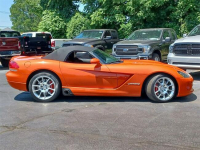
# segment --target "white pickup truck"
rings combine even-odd
[[[174,42],[174,43],[170,45],[169,49],[169,53],[167,58],[168,64],[170,64],[179,67],[183,69],[200,69],[200,25],[197,25],[188,35],[184,34],[183,36],[184,38],[179,39]]]
[[[72,39],[53,39],[53,37],[51,33],[49,32],[25,32],[27,33],[23,33],[22,36],[35,37],[46,35],[44,36],[50,36],[51,38],[51,47],[54,51],[55,50],[59,48],[62,47],[63,43],[68,41]]]

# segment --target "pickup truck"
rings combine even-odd
[[[31,37],[39,37],[42,33],[44,35],[45,34],[50,37],[51,37],[51,47],[54,51],[55,50],[61,47],[62,47],[63,43],[68,41],[72,39],[54,39],[51,33],[49,32],[25,32],[27,33],[23,33],[22,36],[24,36],[28,37],[26,36]]]
[[[20,38],[19,36],[19,47],[21,51],[21,55],[37,55],[50,53],[52,52],[51,43],[51,39],[52,37],[50,33],[40,32],[33,32],[35,33],[35,37],[32,33],[31,36],[28,32],[28,34],[24,33]]]
[[[177,38],[177,36],[174,30],[169,28],[152,28],[150,29],[142,29],[134,31],[128,38],[113,45],[112,51],[112,55],[116,57],[116,58],[125,59],[151,59],[157,61],[167,61],[167,57],[169,50],[169,45],[174,42]]]
[[[116,30],[110,29],[92,29],[90,30],[85,30],[73,39],[67,42],[63,43],[63,47],[69,46],[80,45],[90,47],[95,47],[101,50],[112,49],[113,44],[114,44],[120,41],[118,37],[118,34]]]
[[[170,45],[169,49],[168,60],[167,60],[169,65],[170,64],[181,68],[185,70],[188,69],[200,69],[200,25],[197,25],[188,35],[186,34],[183,35],[183,38],[177,40],[172,44]]]
[[[1,30],[0,33],[0,57],[1,65],[4,67],[8,67],[9,60],[14,56],[19,55],[21,54],[19,50],[18,43],[19,39],[18,38],[20,35],[20,33],[16,31],[12,30]]]

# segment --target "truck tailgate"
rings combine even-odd
[[[19,50],[18,45],[18,43],[19,39],[17,38],[10,38],[6,37],[6,38],[1,37],[0,40],[0,51],[13,50]]]

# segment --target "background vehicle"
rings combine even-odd
[[[177,38],[176,34],[174,30],[169,28],[153,28],[151,29],[143,29],[134,31],[126,40],[119,42],[113,46],[112,53],[112,55],[118,58],[123,59],[136,59],[140,58],[147,59],[152,59],[158,61],[167,61],[167,55],[169,51],[168,49],[170,44],[174,42]]]
[[[0,57],[1,63],[3,67],[8,67],[9,60],[10,60],[12,56],[20,55],[20,52],[18,47],[18,43],[19,39],[18,38],[20,35],[20,33],[16,31],[9,29],[10,30],[5,29],[7,30],[1,30],[0,33]]]
[[[116,30],[110,29],[93,29],[91,30],[86,30],[81,33],[72,40],[71,40],[67,42],[63,43],[63,47],[69,46],[73,46],[80,45],[90,47],[95,47],[102,50],[109,49],[111,49],[113,45],[114,44],[120,41],[118,37],[118,34]]]
[[[122,61],[96,48],[92,48],[81,46],[69,46],[57,50],[44,57],[38,56],[19,56],[12,58],[9,64],[10,70],[6,75],[8,81],[11,86],[22,91],[30,91],[31,94],[36,101],[45,102],[51,101],[57,98],[61,91],[66,96],[76,95],[77,96],[123,96],[136,97],[141,96],[144,90],[148,97],[152,100],[159,102],[166,102],[171,100],[175,97],[187,96],[193,92],[192,86],[193,82],[193,78],[187,73],[179,68],[170,66],[170,65],[148,60],[126,60]]]
[[[174,42],[174,43],[170,45],[169,49],[168,60],[168,64],[174,65],[184,69],[200,69],[200,25],[199,25],[195,27],[188,35],[184,34],[184,38],[179,39]]]
[[[25,32],[27,33],[23,33],[22,36],[35,37],[40,37],[42,35],[46,34],[46,36],[52,37],[50,38],[51,40],[51,47],[54,51],[55,50],[59,48],[62,47],[63,43],[68,41],[72,39],[53,39],[53,37],[51,33],[49,32]]]

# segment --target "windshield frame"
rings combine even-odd
[[[193,31],[197,28],[200,30],[200,25],[195,26],[192,30],[191,30],[187,36],[189,37],[190,36],[195,36],[200,35],[200,34],[195,35],[191,35]]]
[[[164,30],[160,29],[154,29],[150,30],[149,28],[149,30],[147,29],[145,30],[137,30],[131,33],[126,39],[127,40],[131,40],[136,41],[136,40],[140,41],[138,40],[147,41],[160,41],[162,39],[162,35]],[[160,31],[160,35],[158,39],[150,40],[152,39],[145,39],[147,40],[143,39],[130,39],[130,37],[132,37],[135,32],[141,32],[152,31],[156,31],[154,30]]]
[[[104,31],[102,30],[87,30],[85,31],[84,31],[79,34],[75,37],[73,38],[76,39],[96,39],[94,38],[77,38],[78,36],[84,32],[102,32],[102,34],[100,38],[97,39],[102,39],[103,35],[104,35]]]
[[[108,54],[101,50],[97,49],[94,50],[89,53],[94,56],[96,58],[100,60],[101,64],[112,64],[121,63],[124,61],[120,60],[122,59],[116,58],[113,56]],[[103,54],[106,54],[103,56],[107,56],[110,57],[112,59],[113,57],[113,61],[115,58],[115,61],[107,62],[100,56],[96,53],[94,52],[97,51]]]

